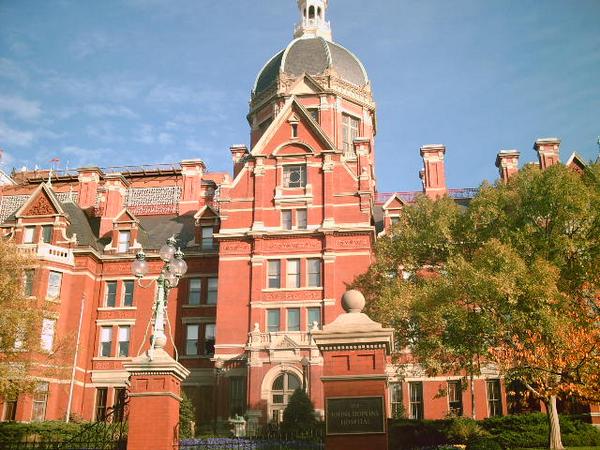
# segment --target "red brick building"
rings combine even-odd
[[[322,359],[309,331],[335,319],[342,311],[340,300],[349,283],[372,264],[375,237],[386,230],[417,193],[384,194],[376,192],[375,161],[376,109],[367,72],[356,56],[332,40],[330,26],[326,19],[327,0],[298,0],[301,18],[291,42],[264,65],[253,86],[248,117],[251,128],[250,146],[232,145],[233,173],[210,173],[200,159],[165,165],[100,169],[93,166],[68,172],[24,171],[4,180],[0,193],[0,233],[39,260],[24,279],[25,294],[43,303],[48,311],[40,336],[49,354],[58,345],[70,346],[69,359],[62,360],[51,377],[40,369],[39,389],[34,395],[4,400],[0,406],[1,420],[63,420],[70,403],[71,414],[91,420],[101,420],[110,407],[118,403],[128,380],[122,364],[146,349],[156,285],[136,284],[130,267],[136,253],[143,249],[151,265],[150,275],[157,277],[162,266],[157,251],[172,234],[185,253],[189,271],[169,296],[170,340],[167,347],[191,372],[183,387],[196,406],[199,424],[244,413],[252,423],[279,420],[292,391],[305,383],[316,408],[322,412]],[[402,404],[409,417],[440,418],[452,412],[470,415],[469,394],[460,389],[460,377],[425,378],[417,366],[401,381],[390,366],[390,400],[394,411]],[[446,188],[443,144],[421,147],[423,191],[430,196],[448,195],[463,203],[476,191]],[[504,387],[492,367],[476,381],[478,417],[507,413]],[[541,167],[558,162],[558,139],[536,141]],[[503,151],[496,162],[504,178],[517,169],[518,151]],[[574,155],[568,163],[583,167],[581,159]],[[437,395],[441,387],[448,391],[446,398]]]

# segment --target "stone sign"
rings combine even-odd
[[[326,427],[327,435],[348,434],[385,433],[385,419],[384,398],[380,396],[374,397],[335,397],[326,399]]]

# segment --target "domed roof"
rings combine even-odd
[[[318,75],[330,68],[334,69],[342,79],[357,86],[362,87],[368,84],[368,77],[365,68],[356,56],[340,45],[320,37],[303,37],[294,40],[284,49],[271,58],[259,73],[254,86],[253,93],[257,94],[265,90],[275,82],[279,73],[286,73],[298,77],[304,73],[311,75]]]

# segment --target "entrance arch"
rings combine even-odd
[[[295,390],[302,387],[302,373],[294,367],[286,366],[279,366],[271,369],[265,376],[263,380],[261,396],[263,400],[266,400],[267,405],[268,421],[280,423],[283,419],[283,412],[287,406],[292,395]]]

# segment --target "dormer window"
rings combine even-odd
[[[306,186],[306,164],[299,164],[297,165],[292,165],[284,166],[283,175],[283,184],[285,188],[298,188]]]
[[[128,230],[124,231],[119,231],[118,234],[118,240],[117,251],[120,253],[125,253],[129,251],[130,244],[131,232]]]
[[[214,230],[212,226],[205,226],[201,228],[201,246],[203,250],[211,250],[214,248],[214,244],[213,237]]]
[[[35,228],[36,227],[25,227],[23,231],[23,242],[24,244],[33,243]]]
[[[46,225],[42,226],[42,242],[47,244],[51,244],[52,242],[53,226],[51,225]]]

